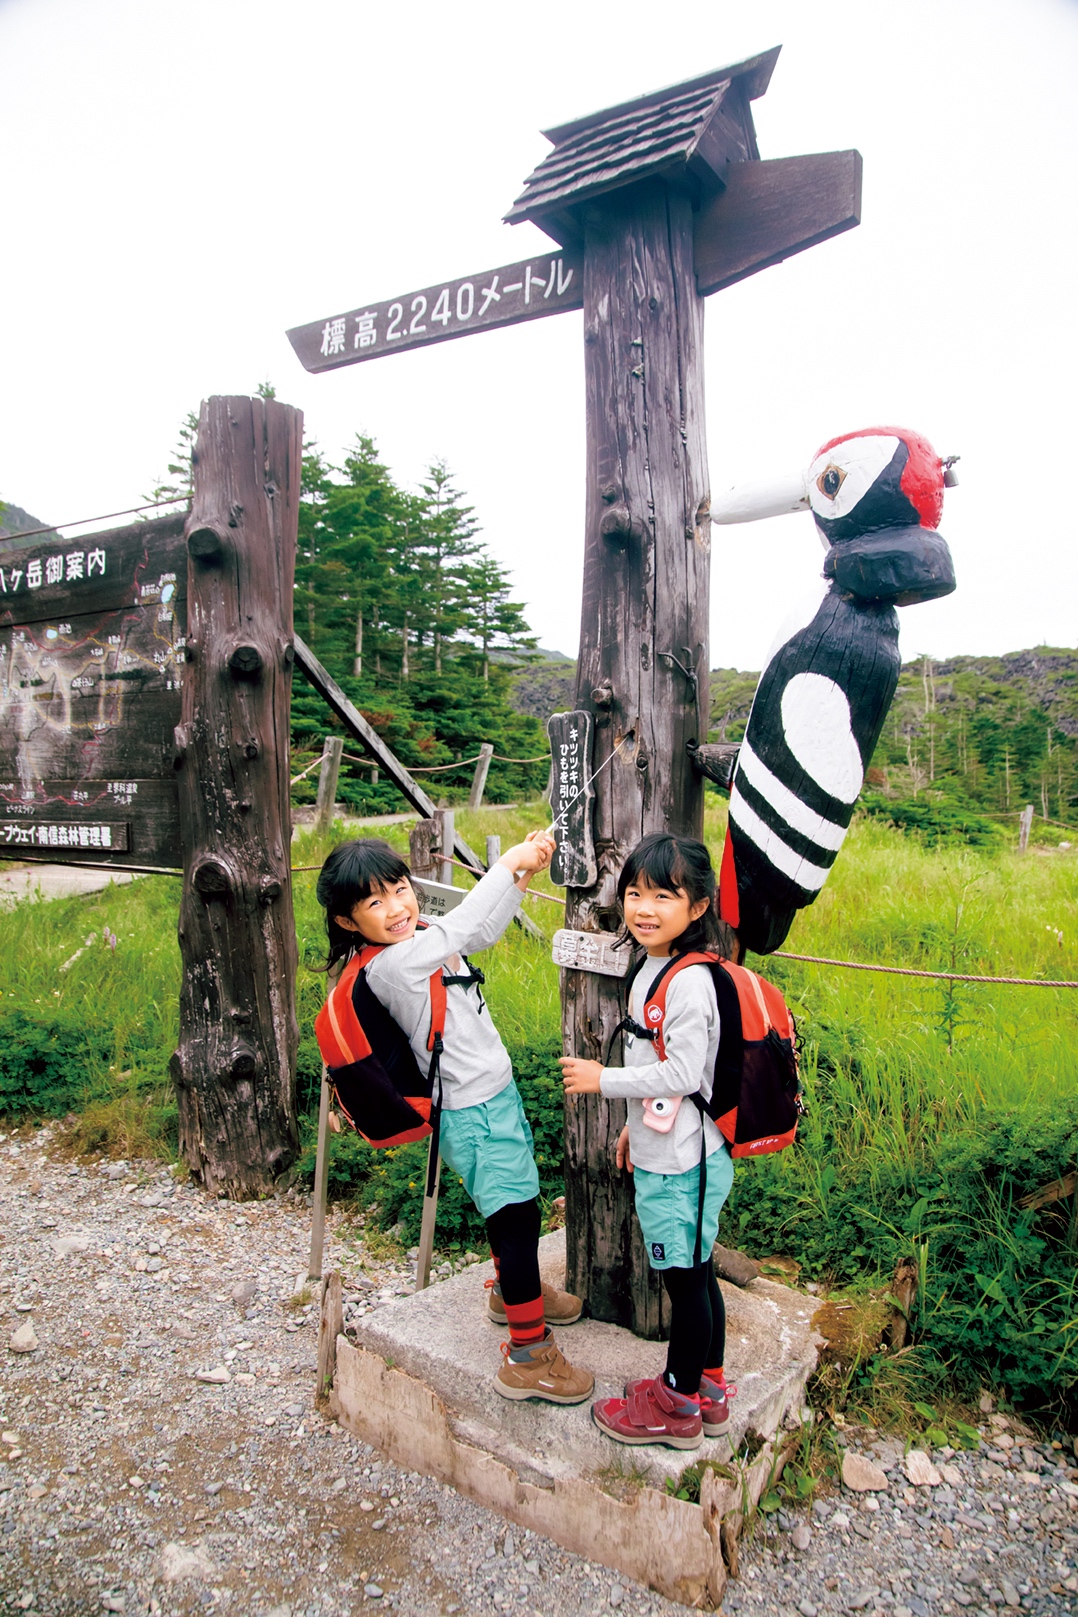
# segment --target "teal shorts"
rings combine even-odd
[[[651,1267],[657,1269],[692,1267],[697,1231],[700,1169],[699,1165],[681,1174],[663,1175],[637,1168],[634,1172],[635,1205]],[[717,1238],[719,1215],[732,1187],[734,1167],[729,1151],[723,1146],[707,1157],[705,1195],[700,1250],[703,1258],[710,1252]]]
[[[469,1107],[441,1112],[440,1153],[445,1164],[459,1176],[480,1214],[486,1219],[508,1204],[531,1200],[539,1194],[539,1181],[534,1155],[532,1134],[515,1083],[511,1083],[491,1099]]]

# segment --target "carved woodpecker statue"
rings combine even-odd
[[[730,781],[729,825],[721,866],[719,897],[720,916],[736,930],[741,946],[765,954],[782,946],[798,909],[814,902],[839,851],[897,684],[900,667],[896,607],[932,599],[955,590],[951,553],[936,529],[942,510],[944,488],[958,481],[923,436],[897,427],[875,427],[833,439],[821,447],[807,471],[785,485],[735,489],[713,506],[711,520],[727,524],[810,508],[825,548],[823,596],[784,623],[768,656],[730,780],[729,760],[700,747],[694,757],[701,771]]]

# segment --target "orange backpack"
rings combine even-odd
[[[659,1061],[666,1059],[663,1032],[668,988],[676,973],[693,964],[708,966],[715,989],[720,1019],[720,1039],[710,1100],[696,1093],[689,1098],[716,1123],[728,1144],[732,1158],[756,1156],[781,1150],[792,1143],[803,1108],[797,1061],[795,1023],[778,988],[752,971],[711,953],[694,952],[673,958],[653,982],[643,1010],[644,1027],[627,1017],[619,1026],[656,1044]],[[646,955],[633,969],[627,980],[627,989],[647,959]]]

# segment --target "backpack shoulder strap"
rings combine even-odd
[[[670,985],[677,973],[689,966],[699,964],[712,968],[718,964],[718,956],[703,952],[691,952],[672,959],[660,972],[651,986],[642,1016],[648,1034],[655,1042],[659,1062],[666,1059],[663,1030],[665,1020],[667,995]]]
[[[352,954],[346,963],[317,1016],[315,1024],[316,1034],[324,1061],[329,1068],[339,1068],[367,1058],[371,1053],[371,1046],[358,1017],[354,1003],[354,992],[359,975],[378,951],[376,946],[368,946]]]

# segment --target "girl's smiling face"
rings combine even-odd
[[[707,897],[693,903],[682,888],[653,887],[642,878],[626,886],[622,902],[626,927],[637,942],[645,947],[649,956],[658,957],[668,955],[670,947],[710,906]]]
[[[335,916],[336,923],[346,930],[357,933],[368,944],[387,945],[405,941],[414,935],[419,917],[419,906],[415,892],[407,878],[402,878],[398,881],[373,887],[368,897],[358,902],[353,908],[350,917]]]

